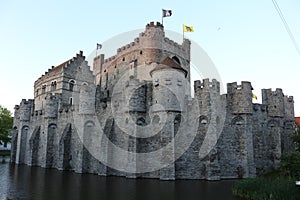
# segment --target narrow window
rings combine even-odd
[[[43,95],[46,91],[46,85],[43,85],[42,88],[42,93]]]
[[[55,81],[51,83],[51,91],[56,90],[57,85],[56,81]]]
[[[73,98],[71,96],[69,99],[69,105],[73,105]]]
[[[72,91],[74,90],[75,81],[74,80],[70,80],[69,83],[69,90]]]

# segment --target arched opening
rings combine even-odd
[[[208,118],[209,117],[203,115],[199,117],[199,124],[203,126],[204,126],[209,123]]]
[[[200,141],[203,141],[207,132],[208,128],[209,120],[207,116],[203,115],[201,115],[198,119],[198,128],[197,132],[199,133],[200,137]]]
[[[145,126],[146,124],[146,122],[144,118],[143,117],[139,117],[136,122],[137,125],[141,126]]]
[[[174,119],[174,135],[176,135],[178,131],[183,120],[182,115],[181,114],[177,114]]]
[[[273,119],[271,120],[269,120],[268,123],[268,128],[278,127],[279,125],[278,121]]]
[[[51,124],[48,126],[47,141],[47,145],[46,162],[46,167],[50,167],[49,168],[53,167],[54,153],[55,155],[54,148],[54,141],[56,133],[57,127],[57,125],[55,124]]]
[[[91,149],[88,147],[92,147],[96,144],[94,142],[95,137],[94,136],[96,133],[95,127],[95,123],[93,121],[89,120],[90,121],[86,121],[84,125],[83,141],[82,164],[83,172],[94,173],[94,163],[93,165],[94,160],[93,157],[90,152]]]
[[[21,139],[20,143],[19,156],[19,164],[25,163],[25,154],[27,151],[27,147],[26,149],[27,143],[27,139],[29,131],[29,127],[27,126],[23,126],[21,130],[21,135],[20,139]]]
[[[173,56],[172,59],[180,65],[181,65],[179,58],[177,56]]]
[[[72,168],[72,161],[71,146],[72,132],[72,128],[71,124],[67,124],[63,132],[63,134],[59,144],[59,153],[62,163],[62,169],[67,170],[73,169]]]
[[[232,125],[243,125],[244,123],[244,119],[240,116],[236,116],[238,117],[234,117],[232,120]]]
[[[13,162],[13,164],[16,160],[17,145],[18,135],[18,130],[16,126],[14,126],[12,131],[11,146],[11,162]]]
[[[52,81],[54,82],[51,82],[51,91],[56,90],[57,86],[57,82],[56,81]]]
[[[29,141],[31,153],[31,165],[33,166],[37,166],[38,164],[39,152],[40,130],[40,126],[39,126],[35,127],[35,128]]]
[[[71,79],[69,82],[69,91],[74,91],[74,87],[76,82],[74,81],[76,80]]]
[[[43,85],[42,88],[42,93],[43,95],[46,91],[46,85]]]

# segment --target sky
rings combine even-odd
[[[119,1],[85,0],[87,1],[69,0],[62,1],[54,0],[48,1],[44,0],[38,1],[29,0],[25,1],[15,1],[1,0],[0,6],[0,104],[13,112],[14,105],[20,104],[21,99],[33,99],[33,82],[52,66],[56,66],[75,56],[81,49],[87,57],[95,52],[96,43],[102,43],[122,33],[138,29],[144,29],[145,25],[151,21],[161,21],[162,8],[172,10],[172,16],[164,19],[164,29],[182,34],[182,24],[190,25],[194,27],[195,32],[184,35],[198,44],[207,54],[213,62],[222,80],[222,84],[226,89],[226,83],[233,82],[250,81],[258,98],[254,103],[261,103],[261,88],[282,89],[285,95],[294,96],[296,116],[300,116],[300,91],[298,81],[300,77],[300,57],[287,32],[271,0],[254,0],[250,1],[232,0],[223,1],[219,0],[196,0],[192,1],[166,0],[139,1],[135,0]],[[300,0],[276,0],[297,43],[300,43]],[[134,34],[133,38],[139,36]]]

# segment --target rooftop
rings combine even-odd
[[[152,70],[151,69],[150,73],[152,76],[152,72],[155,71],[163,69],[167,69],[171,68],[176,69],[182,71],[185,75],[186,78],[188,71],[181,67],[182,66],[178,63],[179,62],[175,60],[177,59],[175,58],[166,57],[165,59]]]

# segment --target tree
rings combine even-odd
[[[300,151],[300,127],[296,126],[295,131],[292,137],[292,138],[295,143],[296,147],[296,151]]]
[[[10,142],[10,138],[11,138],[9,134],[9,130],[12,129],[13,123],[13,119],[12,114],[8,109],[3,107],[0,104],[0,143],[5,143]]]

